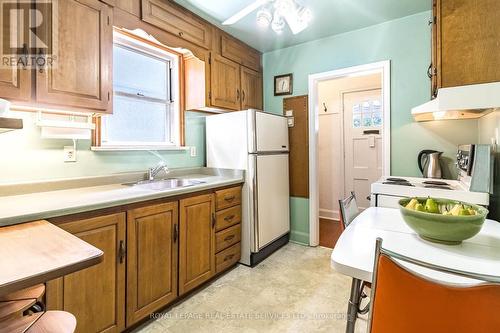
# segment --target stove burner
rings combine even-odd
[[[424,181],[423,184],[428,185],[445,186],[449,187],[450,185],[448,183],[441,181]]]
[[[408,183],[409,181],[405,179],[401,178],[387,178],[386,181],[389,182],[406,182]]]
[[[383,182],[383,184],[393,185],[397,185],[404,186],[414,187],[415,185],[412,184],[407,181],[385,181],[387,182]]]
[[[442,185],[424,185],[424,188],[436,189],[451,190],[452,190],[452,188],[448,186]]]

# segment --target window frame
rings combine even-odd
[[[182,120],[183,116],[182,107],[182,81],[181,77],[183,58],[181,54],[161,44],[152,38],[150,40],[123,30],[115,28],[113,34],[113,53],[115,47],[121,47],[154,58],[168,61],[170,65],[170,80],[167,80],[167,96],[166,103],[170,99],[169,123],[164,126],[169,126],[170,134],[170,138],[166,137],[164,142],[151,142],[139,141],[115,142],[105,143],[102,139],[105,135],[106,126],[103,117],[95,120],[96,127],[93,144],[97,150],[168,150],[183,149],[183,124]],[[113,83],[113,101],[115,95],[153,102],[163,102],[163,100],[147,96],[137,96],[131,93],[116,91]]]

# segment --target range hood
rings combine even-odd
[[[479,118],[495,110],[500,110],[500,82],[494,82],[485,84],[471,85],[439,89],[437,97],[429,102],[412,109],[412,115],[416,121],[425,121],[455,119],[474,119]]]
[[[22,119],[17,119],[8,117],[4,117],[0,116],[0,133],[1,133],[13,130],[22,129],[23,127],[23,123]]]

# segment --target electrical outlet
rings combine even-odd
[[[192,157],[196,157],[197,155],[197,150],[196,146],[192,146],[191,148],[190,146],[190,156]]]
[[[72,146],[64,146],[64,162],[75,162],[77,161],[76,156],[76,151],[74,147]]]

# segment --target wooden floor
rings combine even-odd
[[[340,222],[338,221],[320,218],[320,230],[319,234],[320,238],[319,242],[320,246],[331,248],[334,248],[335,244],[340,236],[341,232]]]

